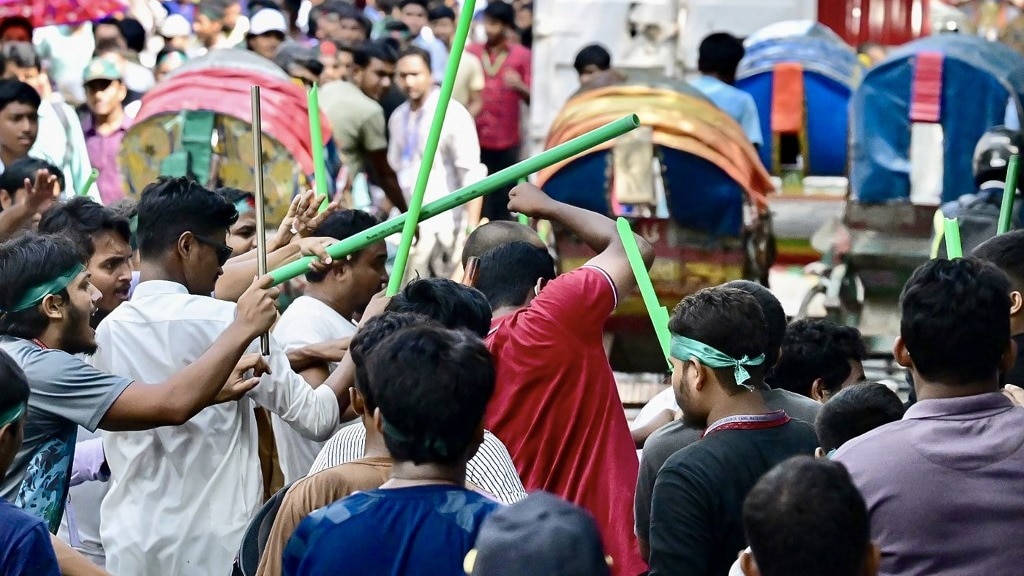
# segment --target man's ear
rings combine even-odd
[[[1010,315],[1014,316],[1020,313],[1024,307],[1024,296],[1018,291],[1014,291],[1010,293],[1011,301],[1011,306]]]
[[[365,415],[365,403],[362,396],[355,387],[349,388],[350,403],[354,412],[359,416]]]
[[[182,259],[187,259],[195,253],[199,244],[194,235],[191,231],[184,231],[179,237],[176,245],[178,253]]]
[[[373,420],[374,427],[379,433],[383,434],[383,426],[384,422],[382,414],[379,407],[374,409]]]
[[[815,449],[815,452],[814,457],[817,459],[823,459],[827,457],[825,450],[821,447],[820,446]]]
[[[912,369],[913,367],[913,361],[909,353],[901,336],[898,336],[894,341],[893,355],[896,362],[902,367]]]
[[[538,278],[534,288],[534,296],[538,296],[547,283],[547,280],[543,278]]]
[[[8,191],[4,189],[0,189],[0,208],[5,210],[9,208],[13,205],[13,196]]]
[[[824,381],[820,378],[816,378],[810,388],[811,398],[820,403],[824,403],[828,397],[827,393],[824,387]]]
[[[54,294],[49,294],[43,298],[40,304],[44,315],[50,320],[59,321],[65,318],[64,306],[67,304],[62,296]]]
[[[710,369],[694,359],[690,359],[685,365],[685,369],[690,369],[694,370],[695,376],[692,381],[696,390],[701,391],[708,385],[710,378]]]
[[[749,549],[745,549],[739,554],[740,568],[745,576],[760,576],[760,573],[753,555]]]

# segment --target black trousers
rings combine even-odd
[[[507,208],[509,200],[509,192],[516,183],[511,183],[485,196],[482,212],[482,217],[491,221],[500,220],[512,220],[511,215]],[[481,160],[486,166],[490,175],[511,166],[518,161],[519,146],[507,149],[495,150],[481,149]]]

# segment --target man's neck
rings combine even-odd
[[[140,283],[142,282],[158,280],[172,282],[187,286],[186,280],[183,275],[171,271],[159,264],[151,261],[143,261],[140,267]]]
[[[522,308],[526,307],[526,304],[520,306],[504,306],[497,308],[492,311],[492,319],[496,319],[512,314]]]
[[[51,322],[46,329],[44,329],[43,333],[34,339],[49,349],[60,350],[62,327]]]
[[[499,52],[505,50],[507,47],[507,40],[503,38],[492,42],[489,38],[486,44],[487,50],[493,52]]]
[[[422,109],[425,105],[429,98],[433,90],[427,92],[421,97],[417,99],[409,99],[410,110],[414,111],[418,111]]]
[[[918,401],[925,400],[961,398],[1000,391],[999,380],[995,375],[992,379],[964,384],[946,384],[926,379],[915,370],[913,373],[915,390]]]
[[[319,301],[326,305],[343,317],[350,322],[355,313],[355,307],[350,304],[332,296],[332,291],[329,290],[320,283],[309,283],[306,288],[304,295]]]
[[[394,462],[391,474],[391,478],[384,486],[390,488],[397,488],[421,485],[452,485],[463,486],[465,482],[466,468],[465,462],[451,466],[438,464],[422,464],[418,465],[410,461]]]
[[[390,453],[388,452],[382,435],[376,429],[371,420],[364,416],[361,419],[366,432],[364,447],[364,458],[379,458],[390,457]]]
[[[734,85],[734,78],[728,78],[714,72],[702,72],[701,74],[708,77],[713,78],[722,82],[729,85]]]
[[[706,426],[709,426],[719,420],[733,416],[763,414],[769,411],[764,401],[762,394],[758,391],[745,391],[733,396],[727,396],[725,399],[713,406],[709,413]]]
[[[122,126],[125,116],[123,108],[119,104],[111,113],[104,115],[93,114],[94,122],[97,132],[103,135],[108,135],[116,131]]]
[[[18,155],[13,151],[5,147],[0,146],[0,158],[5,166],[11,166],[15,161],[24,157],[24,155]]]

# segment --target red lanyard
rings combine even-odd
[[[792,419],[781,409],[766,414],[750,415],[737,415],[721,419],[711,424],[703,433],[702,437],[721,430],[757,430],[778,427],[787,423]]]

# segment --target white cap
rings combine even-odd
[[[159,30],[159,35],[168,38],[172,38],[188,36],[192,33],[192,28],[187,19],[183,16],[179,14],[170,14],[164,21]]]
[[[285,17],[279,10],[264,8],[259,10],[250,17],[249,35],[257,36],[272,32],[278,32],[287,36],[288,26]]]

